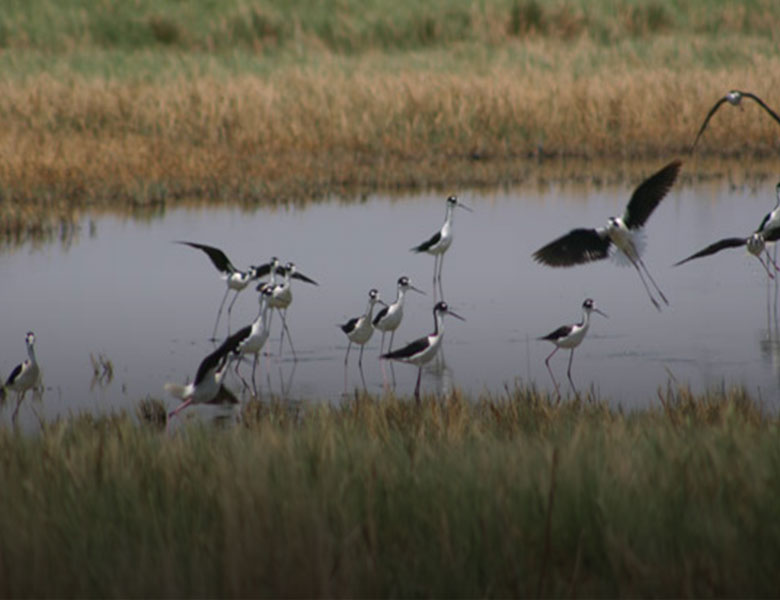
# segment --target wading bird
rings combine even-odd
[[[293,357],[297,362],[297,357],[287,323],[286,319],[287,311],[293,299],[291,288],[291,278],[295,278],[314,285],[318,285],[314,280],[298,272],[294,263],[288,262],[286,266],[277,268],[274,272],[285,275],[282,283],[266,283],[260,284],[257,288],[258,292],[267,289],[271,289],[271,296],[269,302],[270,309],[276,309],[279,313],[283,326],[280,341],[279,354],[281,355],[284,337],[285,332],[288,338]]]
[[[571,376],[571,369],[574,350],[580,345],[588,331],[590,323],[590,316],[593,311],[607,318],[607,315],[595,307],[593,299],[588,298],[582,303],[583,316],[582,321],[576,324],[564,325],[545,336],[537,339],[552,342],[555,346],[554,350],[545,358],[545,363],[555,386],[557,392],[558,386],[550,366],[549,362],[552,357],[560,348],[571,349],[568,365],[567,375],[572,386],[576,394],[577,391]]]
[[[748,252],[757,258],[766,271],[769,278],[773,279],[774,275],[769,267],[771,264],[775,271],[780,271],[780,268],[766,252],[767,261],[766,264],[760,255],[766,250],[766,242],[774,242],[780,239],[780,228],[769,229],[766,233],[756,232],[747,237],[738,237],[726,238],[714,243],[700,251],[674,264],[674,266],[678,266],[694,259],[711,255],[725,249],[746,246]]]
[[[776,186],[776,204],[773,210],[765,215],[755,233],[769,234],[768,233],[776,229],[780,228],[780,181]]]
[[[370,339],[373,333],[373,328],[372,321],[374,305],[377,303],[386,304],[379,299],[379,292],[375,289],[369,290],[369,299],[365,313],[359,317],[352,318],[344,324],[338,325],[347,336],[349,341],[344,363],[346,367],[348,360],[348,356],[353,342],[361,346],[358,365],[362,368],[362,359],[364,346]]]
[[[424,295],[424,292],[412,285],[407,276],[401,276],[397,282],[397,298],[393,303],[384,307],[373,319],[373,326],[382,332],[382,336],[380,346],[380,355],[383,351],[384,347],[384,340],[386,332],[391,331],[391,336],[388,351],[392,350],[392,346],[395,332],[399,326],[403,317],[403,306],[405,294],[407,290],[412,290]]]
[[[17,393],[17,402],[12,415],[12,422],[16,422],[18,412],[25,395],[28,390],[37,388],[41,383],[41,371],[36,358],[34,346],[35,342],[35,337],[34,333],[30,331],[26,335],[25,341],[26,343],[28,358],[14,368],[5,382],[4,386],[0,387],[0,397],[5,398],[6,389]]]
[[[706,128],[708,123],[717,110],[726,102],[734,106],[741,106],[741,102],[742,98],[749,98],[755,101],[760,106],[780,125],[780,117],[766,104],[757,96],[753,93],[736,90],[732,90],[722,97],[712,106],[700,128],[690,151],[692,153],[700,137]]]
[[[434,234],[430,239],[412,248],[411,251],[418,253],[426,252],[435,256],[433,282],[441,281],[441,276],[444,254],[451,244],[453,239],[453,233],[452,228],[455,208],[459,207],[470,212],[473,212],[471,208],[461,203],[455,195],[447,197],[446,204],[445,220],[439,231]]]
[[[248,386],[239,372],[241,357],[248,355],[254,355],[252,369],[252,380],[253,392],[257,397],[257,388],[255,376],[259,355],[270,334],[270,322],[269,313],[270,303],[273,293],[273,288],[265,287],[259,297],[260,311],[253,323],[241,329],[231,336],[236,340],[233,352],[238,358],[236,362],[235,371],[247,388]]]
[[[448,314],[458,319],[466,321],[462,317],[450,310],[446,302],[440,301],[433,307],[434,323],[434,330],[432,334],[418,339],[397,350],[380,355],[381,359],[393,360],[418,366],[418,374],[414,391],[415,399],[420,403],[420,388],[422,369],[423,365],[431,361],[441,346],[444,332],[443,325],[443,317]]]
[[[641,257],[642,243],[641,230],[652,213],[673,185],[682,163],[676,159],[641,183],[635,190],[627,206],[623,217],[610,217],[607,226],[597,229],[577,228],[541,248],[534,253],[533,257],[537,262],[554,267],[566,267],[607,258],[612,250],[616,257],[624,256],[636,270],[654,306],[660,311],[660,305],[653,295],[643,275],[643,270],[663,302],[668,305],[668,301],[650,274]]]
[[[220,398],[226,395],[231,403],[238,403],[237,399],[222,386],[222,381],[236,349],[240,336],[234,334],[227,338],[219,347],[203,359],[198,368],[194,381],[185,385],[170,383],[164,385],[164,390],[183,402],[168,414],[168,421],[191,404],[207,404],[214,403]]]
[[[251,281],[261,276],[260,267],[251,266],[245,271],[238,270],[232,263],[223,251],[215,247],[187,241],[177,241],[177,243],[201,250],[207,254],[213,264],[222,275],[227,284],[227,288],[220,304],[211,339],[216,339],[216,333],[223,308],[228,295],[231,290],[235,290],[235,295],[228,307],[228,331],[230,327],[230,316],[232,308],[240,292],[245,289]],[[270,265],[263,265],[270,270]]]

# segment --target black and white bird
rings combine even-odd
[[[443,324],[443,316],[450,315],[461,320],[466,320],[452,311],[445,301],[440,301],[433,307],[434,323],[434,331],[430,335],[419,338],[399,349],[381,355],[380,359],[393,360],[418,366],[418,374],[414,394],[418,404],[420,400],[420,388],[422,367],[433,359],[441,345],[444,333]]]
[[[700,128],[694,142],[691,147],[690,152],[692,153],[698,141],[708,124],[710,120],[717,110],[726,102],[734,106],[741,106],[741,100],[744,98],[749,98],[753,100],[760,106],[780,125],[780,117],[763,101],[753,93],[736,90],[732,90],[722,97],[712,106]]]
[[[453,239],[453,233],[452,228],[455,208],[459,207],[472,213],[472,209],[460,202],[456,196],[452,195],[447,198],[446,205],[445,219],[443,224],[439,231],[434,234],[430,239],[412,248],[411,251],[418,253],[426,252],[435,256],[433,281],[441,280],[441,276],[444,254],[451,244]]]
[[[547,335],[537,339],[552,342],[555,346],[554,350],[545,358],[545,363],[550,374],[557,391],[558,385],[549,364],[550,358],[561,348],[572,350],[571,351],[568,364],[567,375],[572,386],[576,390],[571,375],[571,369],[574,351],[581,343],[585,337],[589,328],[591,312],[595,312],[605,317],[608,316],[596,307],[593,300],[589,298],[582,303],[583,316],[581,321],[575,324],[563,325]]]
[[[177,241],[176,243],[183,244],[202,251],[207,254],[212,263],[222,275],[222,277],[226,282],[227,288],[220,304],[211,339],[215,339],[218,325],[225,302],[231,290],[236,292],[228,307],[228,331],[229,329],[229,321],[232,308],[237,299],[240,292],[245,289],[251,281],[261,276],[261,267],[250,266],[247,270],[243,271],[236,268],[224,252],[216,247],[188,241]],[[270,271],[270,263],[263,266]]]
[[[34,345],[35,343],[35,334],[31,331],[26,334],[25,340],[27,349],[28,358],[21,363],[15,366],[6,380],[4,385],[0,388],[0,396],[4,399],[7,391],[17,392],[17,402],[12,417],[12,422],[15,422],[20,407],[25,395],[28,390],[38,388],[41,384],[41,371],[36,358]]]
[[[270,317],[269,313],[270,303],[273,293],[273,287],[266,287],[261,292],[259,297],[260,311],[253,323],[239,330],[232,336],[236,341],[233,352],[237,358],[235,372],[244,381],[239,372],[240,360],[243,356],[253,355],[252,376],[253,393],[257,396],[257,388],[255,376],[259,355],[270,334]]]
[[[573,230],[534,252],[533,257],[537,262],[554,267],[566,267],[607,258],[612,251],[616,258],[623,257],[635,268],[654,306],[660,311],[660,304],[653,295],[645,279],[644,273],[653,285],[661,300],[668,305],[668,301],[650,274],[641,257],[642,245],[642,228],[655,209],[671,188],[681,167],[681,161],[676,159],[645,180],[635,189],[622,217],[610,217],[606,226],[598,229],[578,228]]]
[[[780,228],[780,181],[776,186],[776,204],[773,210],[765,215],[755,233],[767,234],[773,230]]]
[[[767,262],[765,263],[761,256],[766,249],[766,242],[776,242],[780,237],[780,228],[768,229],[764,234],[758,231],[747,237],[736,237],[726,238],[712,244],[690,256],[674,264],[674,266],[678,266],[694,259],[712,255],[725,249],[745,246],[750,254],[756,257],[766,271],[770,279],[774,279],[774,275],[770,267],[771,264],[775,271],[780,271],[780,268],[769,255],[768,251],[766,254]]]
[[[373,310],[376,303],[385,304],[379,298],[379,292],[375,289],[369,290],[369,299],[365,313],[359,317],[352,318],[344,324],[338,325],[347,336],[349,341],[344,363],[346,367],[349,353],[353,343],[357,344],[361,346],[359,360],[359,364],[362,368],[362,360],[364,345],[371,339],[374,329],[372,324],[373,314]]]
[[[230,403],[238,403],[237,399],[222,386],[222,381],[235,352],[241,336],[236,333],[229,337],[215,350],[204,358],[199,365],[194,381],[185,385],[170,383],[164,385],[164,390],[182,402],[172,411],[168,415],[169,420],[187,407],[194,404],[208,404],[213,403],[222,397],[227,397]]]
[[[380,355],[383,351],[384,347],[384,340],[386,332],[390,331],[391,335],[389,344],[388,351],[392,350],[392,346],[395,332],[402,320],[403,316],[403,307],[405,295],[408,290],[414,291],[424,295],[425,293],[411,284],[409,277],[405,276],[401,276],[397,282],[397,297],[395,301],[381,309],[373,319],[373,326],[377,329],[382,332],[382,336],[380,346]]]
[[[279,354],[281,354],[285,332],[287,335],[290,346],[294,358],[297,362],[297,357],[287,323],[287,311],[293,299],[291,285],[291,279],[295,278],[313,285],[318,285],[316,281],[298,272],[295,264],[289,261],[284,267],[278,266],[274,272],[278,274],[282,274],[285,277],[281,283],[270,282],[261,284],[257,287],[258,292],[267,289],[271,289],[271,296],[269,302],[270,309],[276,309],[279,313],[283,327],[280,342]]]

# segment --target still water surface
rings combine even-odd
[[[201,359],[214,348],[208,340],[225,286],[204,253],[172,243],[183,238],[222,247],[238,268],[266,262],[273,255],[296,262],[300,271],[321,283],[317,288],[296,281],[288,318],[299,360],[294,364],[286,347],[282,358],[262,361],[259,391],[299,399],[334,401],[363,386],[354,346],[345,376],[343,361],[347,339],[336,325],[364,311],[369,288],[376,287],[387,301],[395,297],[395,280],[404,273],[429,295],[408,294],[404,320],[395,337],[395,347],[432,330],[432,256],[412,254],[408,248],[428,238],[444,220],[444,194],[401,198],[371,197],[360,203],[327,202],[296,208],[256,210],[180,209],[152,222],[100,217],[72,246],[25,247],[0,255],[2,321],[0,325],[0,372],[4,378],[25,355],[24,332],[34,330],[46,388],[41,403],[24,402],[19,421],[35,423],[31,406],[48,418],[61,414],[129,408],[148,395],[164,399],[163,383],[191,380]],[[774,204],[774,181],[734,189],[721,182],[675,187],[648,222],[645,262],[672,304],[660,314],[652,307],[635,272],[609,261],[566,269],[545,268],[530,260],[532,251],[576,226],[602,226],[608,216],[621,214],[633,188],[626,184],[596,189],[564,185],[496,192],[463,192],[460,197],[474,212],[456,211],[454,243],[445,257],[443,284],[445,299],[465,320],[445,320],[444,364],[423,374],[423,392],[460,388],[467,393],[498,392],[519,382],[553,389],[543,360],[553,346],[535,339],[563,324],[580,320],[582,299],[592,297],[609,318],[593,315],[590,333],[574,356],[573,377],[580,391],[593,387],[604,397],[629,408],[656,402],[657,390],[671,380],[699,390],[740,383],[775,409],[780,379],[780,351],[775,303],[776,290],[756,260],[737,248],[672,269],[671,264],[721,238],[750,233]],[[367,390],[380,394],[384,378],[378,357],[378,334],[365,349],[363,373]],[[249,323],[257,312],[256,293],[248,287],[237,300],[231,319],[232,330]],[[395,365],[396,392],[405,396],[414,389],[416,367]],[[90,354],[105,356],[114,366],[113,381],[93,381]],[[567,351],[558,351],[551,364],[564,393],[569,390],[566,378]],[[276,316],[268,351],[278,352],[279,321]],[[226,383],[240,395],[242,383],[232,375]],[[0,416],[7,422],[14,403],[7,403]],[[219,332],[227,332],[224,317]]]

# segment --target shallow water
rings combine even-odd
[[[26,247],[0,256],[2,321],[0,325],[0,371],[4,378],[25,355],[24,332],[34,330],[46,388],[41,402],[25,402],[19,419],[34,424],[33,408],[48,418],[77,411],[129,408],[145,396],[164,398],[163,383],[191,380],[201,359],[214,348],[209,339],[225,285],[204,254],[171,241],[192,240],[221,247],[239,268],[267,261],[273,255],[296,262],[300,271],[321,283],[317,288],[296,281],[288,320],[299,359],[295,364],[286,345],[282,358],[264,359],[259,372],[260,391],[297,399],[335,401],[361,387],[377,393],[392,382],[392,372],[377,361],[379,334],[365,348],[362,379],[354,346],[346,374],[343,363],[347,339],[335,325],[363,312],[370,287],[377,287],[385,300],[393,300],[397,276],[407,274],[428,296],[408,293],[404,320],[395,337],[395,347],[432,330],[432,256],[411,254],[409,248],[430,236],[444,220],[444,195],[421,195],[402,198],[371,197],[360,203],[325,202],[306,207],[249,212],[222,209],[170,210],[158,220],[142,221],[105,217],[81,224],[85,233],[71,246]],[[580,392],[592,387],[603,396],[628,408],[655,402],[658,388],[672,381],[700,390],[739,383],[774,407],[780,378],[780,347],[774,296],[777,292],[756,260],[739,248],[673,268],[672,263],[721,238],[750,233],[774,204],[774,181],[734,189],[723,181],[675,187],[648,221],[645,263],[672,303],[659,314],[650,303],[635,272],[609,261],[565,269],[551,269],[532,262],[532,251],[576,226],[602,226],[610,215],[621,214],[633,188],[627,184],[599,189],[564,185],[493,192],[464,192],[460,196],[475,212],[456,211],[455,240],[444,262],[443,289],[446,300],[467,322],[445,321],[444,362],[423,373],[423,392],[460,388],[468,393],[499,392],[518,381],[553,389],[544,361],[552,346],[536,339],[563,324],[580,320],[582,299],[592,296],[609,319],[594,315],[589,335],[573,357],[573,378]],[[231,319],[232,330],[249,323],[257,312],[256,293],[249,288],[238,298]],[[412,392],[417,372],[409,365],[395,365],[396,392],[405,395]],[[93,381],[90,354],[105,356],[114,366],[113,380]],[[559,351],[550,363],[564,394],[571,390],[565,375],[569,352]],[[276,316],[268,351],[279,349],[279,321]],[[231,374],[227,384],[240,396],[242,383]],[[0,416],[8,421],[14,403],[8,403]],[[224,314],[219,332],[227,333]]]

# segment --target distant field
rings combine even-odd
[[[566,2],[505,1],[485,2],[283,2],[66,2],[7,2],[0,16],[0,233],[7,240],[52,229],[85,208],[127,210],[185,199],[249,204],[308,200],[331,194],[350,196],[372,191],[430,187],[445,188],[518,182],[537,161],[609,161],[662,160],[685,153],[710,105],[731,88],[751,90],[780,110],[780,31],[780,4],[772,1],[667,3],[630,1]],[[771,170],[780,147],[780,128],[754,104],[740,110],[725,106],[712,122],[697,152],[700,157],[717,156]]]
[[[335,408],[315,404],[292,411],[281,405],[248,405],[243,425],[225,430],[186,424],[170,436],[153,427],[134,424],[130,417],[77,417],[46,426],[40,434],[25,436],[0,428],[0,594],[9,597],[299,597],[500,597],[773,596],[780,587],[780,476],[778,419],[740,391],[694,397],[682,390],[661,393],[657,407],[625,415],[592,398],[558,405],[531,389],[520,389],[472,401],[456,395],[445,399],[426,398],[420,409],[410,399],[358,398]]]

